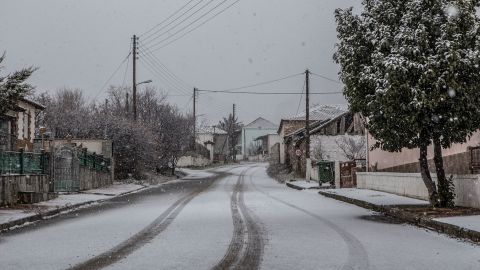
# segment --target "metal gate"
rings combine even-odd
[[[335,180],[335,162],[327,161],[321,161],[317,162],[318,167],[319,181],[321,183],[325,183],[334,182]]]
[[[79,173],[80,165],[74,148],[67,146],[62,146],[55,151],[54,160],[54,192],[72,192],[79,191],[80,187]]]
[[[340,162],[340,188],[352,188],[356,186],[356,182],[354,169],[356,166],[356,162],[354,161],[350,161],[346,162]]]

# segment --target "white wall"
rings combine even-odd
[[[177,162],[177,167],[181,167],[179,168],[186,167],[203,167],[211,164],[211,161],[208,159],[202,156],[197,157],[191,156],[183,156],[182,158],[181,156]]]
[[[428,192],[423,182],[420,174],[414,173],[389,173],[379,172],[375,173],[363,172],[357,172],[357,188],[377,190],[400,195],[419,199],[428,200]],[[455,204],[460,206],[480,208],[480,175],[454,175],[454,182],[456,195]],[[436,182],[436,175],[432,173],[432,177]]]

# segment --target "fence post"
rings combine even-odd
[[[19,156],[20,174],[24,174],[24,148],[20,148]]]
[[[95,167],[96,163],[96,155],[94,152],[92,155],[92,169],[95,169],[96,165]]]
[[[46,158],[45,156],[46,154],[44,149],[42,149],[41,152],[40,167],[41,165],[41,172],[44,176],[46,173]]]
[[[82,150],[83,154],[83,166],[87,167],[88,162],[87,161],[87,148],[83,148]]]

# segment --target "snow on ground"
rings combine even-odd
[[[343,196],[350,198],[365,201],[377,205],[426,205],[430,204],[426,201],[405,197],[389,193],[382,192],[378,191],[363,189],[358,189],[353,188],[349,189],[345,189],[325,190],[322,191]]]
[[[12,209],[7,209],[3,208],[5,209],[0,209],[0,224],[6,223],[12,221],[24,218],[35,215],[35,213],[33,212],[29,212],[24,210]]]
[[[178,170],[179,171],[187,174],[187,176],[182,179],[192,180],[197,179],[207,178],[215,176],[215,174],[207,171],[201,170],[195,170],[183,168]]]
[[[31,216],[38,214],[39,211],[44,212],[61,208],[103,200],[126,193],[135,191],[143,188],[143,186],[134,184],[126,184],[116,183],[110,186],[86,191],[82,193],[66,194],[61,194],[56,198],[51,200],[38,203],[31,205],[31,209],[22,209],[24,210],[4,208],[0,209],[0,224],[9,222]]]
[[[480,215],[476,215],[474,216],[460,216],[456,217],[438,218],[434,220],[436,220],[445,223],[454,225],[472,230],[480,232]]]
[[[118,182],[117,182],[112,185],[107,187],[95,189],[84,191],[82,191],[82,193],[89,194],[100,194],[114,196],[124,193],[134,191],[142,188],[143,186],[142,185],[134,184],[125,184]]]

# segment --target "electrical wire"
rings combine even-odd
[[[196,91],[213,93],[234,94],[242,94],[261,95],[303,95],[303,93],[293,92],[258,92],[238,91],[234,91],[236,92],[231,91],[227,91],[205,90],[200,89]],[[339,94],[343,94],[343,92],[324,92],[322,93],[310,93],[310,95],[328,95]]]
[[[270,84],[281,81],[296,77],[305,74],[303,73],[297,73],[299,74],[295,74],[287,76],[272,80],[261,82],[243,86],[232,88],[220,90],[210,90],[212,89],[203,90],[201,91],[218,92],[230,92],[238,90],[246,89],[264,85]]]
[[[186,35],[197,29],[214,18],[218,16],[227,10],[240,1],[241,0],[237,0],[228,6],[224,9],[217,13],[213,16],[209,18],[192,29],[183,34],[179,37],[165,44],[161,44],[164,42],[178,34],[189,27],[195,23],[199,21],[223,4],[229,0],[225,0],[218,4],[212,9],[184,27],[172,34],[166,38],[150,46],[150,48],[155,48],[153,47],[160,46],[152,51],[154,52],[169,45],[174,42],[182,38]]]
[[[191,0],[188,2],[183,6],[179,9],[177,10],[171,15],[162,21],[151,28],[147,31],[139,35],[139,37],[141,37],[149,33],[159,26],[161,25],[170,19],[177,14],[195,0]],[[199,2],[204,1],[202,0]]]
[[[302,93],[300,97],[299,103],[296,111],[295,116],[298,115],[299,109],[300,109],[303,98],[303,93],[305,92],[306,88],[306,81],[304,81],[303,86]]]
[[[190,93],[190,89],[185,88],[177,82],[176,81],[171,79],[160,67],[158,67],[154,60],[153,60],[142,53],[141,54],[146,57],[140,60],[148,62],[153,69],[157,72],[158,72],[158,75],[162,77],[163,81],[167,82],[170,86],[176,89],[180,92],[185,94]]]
[[[177,91],[178,92],[184,94],[189,94],[189,92],[181,88],[180,88],[167,79],[166,79],[164,74],[157,69],[147,58],[139,58],[140,62],[144,64],[147,69],[154,75],[162,81],[169,85],[170,88]]]
[[[99,95],[104,91],[105,87],[109,84],[112,79],[118,72],[123,65],[129,58],[132,53],[132,51],[130,50],[127,56],[124,58],[120,64],[111,75],[103,85],[98,92],[94,97],[95,98],[91,99],[94,103],[95,102]]]
[[[166,74],[170,76],[173,80],[178,82],[179,84],[183,84],[183,86],[189,89],[193,88],[191,85],[180,78],[165,65],[160,59],[156,56],[147,48],[142,44],[140,42],[140,48],[144,51],[147,56],[150,56],[151,60],[153,60],[161,69],[165,71]]]
[[[343,83],[337,80],[327,77],[323,75],[316,74],[316,73],[311,72],[309,73],[315,76],[323,79],[329,81],[339,84],[343,85]]]
[[[220,15],[237,3],[241,0],[237,0],[230,5],[225,8],[208,19],[204,21],[195,27],[186,32],[178,37],[174,39],[159,47],[152,52],[154,52],[166,47],[184,37],[190,33],[194,31],[210,21],[216,17]]]
[[[160,38],[163,36],[176,28],[181,25],[196,14],[201,11],[215,1],[216,0],[209,0],[206,4],[202,6],[191,14],[190,14],[178,23],[169,28],[156,36],[156,37],[147,41],[146,42],[147,45]],[[202,0],[195,5],[173,21],[168,24],[155,32],[155,34],[156,34],[162,30],[169,26],[174,22],[179,19],[184,15],[188,13],[190,10],[194,8],[203,1],[204,0]],[[204,14],[200,16],[204,16],[206,14]]]

